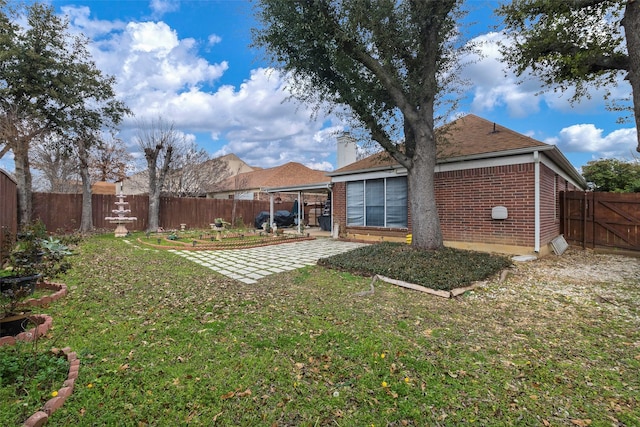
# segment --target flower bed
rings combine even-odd
[[[159,249],[190,250],[221,250],[251,248],[299,241],[316,239],[306,235],[293,235],[289,234],[277,235],[252,235],[243,237],[238,233],[230,233],[219,241],[204,240],[206,236],[201,239],[197,239],[171,240],[167,238],[162,239],[163,244],[156,244],[152,243],[151,239],[138,238],[137,241],[142,244]]]

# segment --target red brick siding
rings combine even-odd
[[[556,173],[543,164],[540,164],[540,243],[542,247],[548,243],[559,234],[559,211],[558,188],[560,185],[560,178],[556,179]]]
[[[524,246],[534,246],[534,169],[532,163],[436,173],[436,197],[444,240],[455,241]],[[508,211],[508,218],[504,220],[493,220],[491,216],[494,206],[505,206]]]
[[[541,210],[541,246],[543,247],[552,241],[551,240],[559,235],[561,231],[560,216],[561,203],[560,192],[565,191],[581,191],[582,189],[575,186],[543,164],[542,163],[540,172]]]
[[[437,173],[435,182],[438,210],[444,239],[450,241],[533,247],[535,243],[535,172],[533,163],[481,168]],[[559,192],[577,189],[542,163],[540,169],[540,190],[541,248],[560,233],[559,212]],[[390,234],[393,230],[364,227],[351,227],[346,230],[346,183],[334,183],[333,192],[334,221],[341,223],[341,235],[347,232],[359,234],[366,232],[383,235]],[[506,206],[509,217],[505,220],[493,220],[491,214],[494,206]],[[409,217],[409,231],[411,228],[411,221]]]
[[[337,182],[333,184],[332,192],[333,214],[333,222],[339,224],[340,230],[339,230],[341,235],[344,235],[346,231],[346,182]]]

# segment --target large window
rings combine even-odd
[[[397,228],[407,228],[407,182],[406,177],[399,177],[347,182],[347,226],[363,226]]]

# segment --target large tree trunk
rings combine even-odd
[[[15,142],[14,153],[15,175],[17,183],[18,197],[18,219],[20,227],[24,227],[31,222],[32,206],[32,174],[31,176],[28,154],[28,144],[20,139]]]
[[[159,226],[160,189],[158,182],[157,175],[154,169],[149,168],[149,201],[148,224],[147,231],[154,232],[158,230]],[[155,169],[155,163],[154,166]]]
[[[165,184],[166,179],[172,159],[172,155],[174,147],[173,145],[168,145],[164,154],[163,163],[158,173],[156,173],[157,155],[153,163],[154,168],[149,167],[149,180],[150,186],[149,195],[150,199],[149,210],[149,222],[148,231],[154,231],[158,229],[159,225],[160,196]]]
[[[93,230],[92,198],[91,187],[91,180],[88,165],[88,154],[84,140],[78,143],[78,151],[80,163],[80,172],[82,183],[82,208],[80,230],[82,232],[88,232]]]
[[[412,233],[412,246],[422,249],[435,250],[443,248],[443,241],[435,196],[435,180],[436,146],[432,131],[425,130],[416,133],[415,153],[413,157],[412,167],[408,171],[408,187]]]
[[[626,6],[625,13],[622,23],[625,30],[626,41],[629,60],[629,68],[628,79],[632,88],[632,95],[635,121],[636,125],[637,139],[638,144],[636,149],[640,152],[640,2],[636,1],[628,1]]]

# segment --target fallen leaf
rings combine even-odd
[[[235,392],[233,391],[231,391],[221,396],[221,399],[224,400],[231,398],[235,396]]]
[[[575,419],[571,420],[571,423],[579,427],[587,427],[591,425],[592,421],[591,419]]]
[[[243,392],[237,393],[236,396],[239,397],[243,397],[250,396],[252,393],[250,389],[248,389]]]

